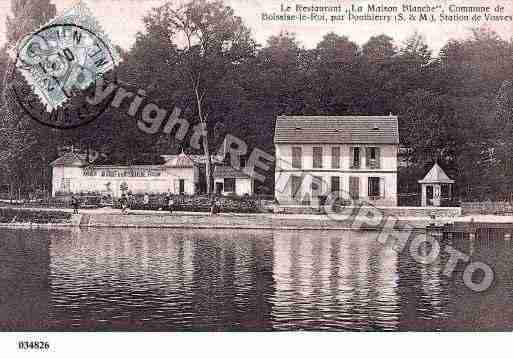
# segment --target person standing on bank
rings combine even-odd
[[[73,214],[79,214],[79,207],[80,203],[79,200],[76,195],[73,195],[71,199],[71,203],[74,210]]]
[[[214,215],[219,213],[220,205],[220,203],[218,199],[214,197],[213,197],[211,202],[211,206],[210,215]]]
[[[131,191],[128,192],[127,201],[127,209],[132,209],[135,202],[134,196]]]
[[[174,209],[175,204],[174,201],[173,197],[171,196],[169,196],[168,205],[170,214],[172,214]]]
[[[216,209],[216,213],[219,214],[221,210],[221,201],[219,197],[216,197],[215,204]]]
[[[126,214],[128,204],[128,200],[126,195],[123,193],[120,199],[121,211],[122,214]]]
[[[170,213],[172,213],[173,212],[174,202],[172,198],[172,196],[170,190],[167,191],[165,198],[165,206],[166,204]]]
[[[144,209],[148,210],[150,209],[149,206],[150,198],[148,194],[149,193],[145,193],[145,194],[143,199]]]

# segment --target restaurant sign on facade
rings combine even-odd
[[[89,167],[83,169],[83,176],[90,177],[161,177],[161,170],[156,168],[105,168]]]

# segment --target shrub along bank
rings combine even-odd
[[[71,221],[72,214],[60,211],[47,211],[31,210],[11,208],[0,208],[0,223],[40,223],[44,224],[55,223],[65,223]]]
[[[259,212],[259,205],[256,199],[249,196],[239,196],[235,195],[221,196],[217,197],[222,212],[253,213]],[[172,195],[175,204],[173,209],[179,211],[202,212],[210,212],[211,202],[209,195]],[[129,194],[129,208],[140,210],[169,210],[165,193],[153,193],[149,195],[149,204],[144,203],[144,194]],[[112,206],[115,208],[121,208],[119,200],[99,193],[89,192],[91,193],[79,193],[75,194],[79,200],[80,204],[80,208],[96,208],[108,206]],[[45,200],[37,201],[32,201],[24,203],[3,204],[6,208],[12,206],[20,207],[72,208],[71,201],[73,193],[57,193],[56,197]]]
[[[251,213],[260,212],[256,201],[249,197],[227,196],[217,197],[220,207],[220,212]],[[206,195],[197,195],[193,196],[179,195],[173,195],[174,207],[173,209],[177,211],[200,212],[206,212],[210,211],[211,205],[211,199]],[[129,208],[136,210],[169,210],[165,195],[149,195],[149,204],[144,204],[144,195],[137,195],[129,196]],[[114,204],[115,208],[121,208],[118,200]]]

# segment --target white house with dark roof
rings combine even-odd
[[[187,155],[183,153],[176,155],[165,155],[161,156],[164,160],[164,164],[122,166],[116,165],[96,165],[87,161],[86,155],[74,153],[68,153],[51,162],[52,172],[52,195],[55,196],[57,192],[71,193],[88,192],[95,192],[108,193],[117,198],[122,194],[120,188],[122,183],[126,183],[128,190],[134,193],[163,193],[169,191],[176,194],[195,194],[199,181],[199,166],[201,162],[200,156]]]
[[[276,158],[275,181],[275,197],[282,204],[316,204],[319,196],[335,192],[341,197],[367,201],[378,206],[397,206],[397,172],[398,162],[397,157],[399,142],[398,121],[396,116],[279,116],[276,121],[274,140]]]
[[[214,169],[214,181],[215,193],[225,195],[233,193],[242,196],[246,194],[251,195],[254,191],[254,182],[247,174],[230,166],[224,165],[216,165]]]

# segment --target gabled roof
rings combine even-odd
[[[447,175],[440,166],[436,163],[433,166],[423,179],[418,181],[420,183],[454,183],[455,181],[449,178]]]
[[[205,164],[206,162],[206,156],[204,155],[189,155],[190,158],[196,163],[201,164]],[[222,163],[223,159],[222,157],[215,155],[211,155],[211,163],[214,164],[218,164]]]
[[[274,143],[341,143],[399,144],[398,123],[397,116],[388,115],[390,116],[281,116],[277,117],[275,129]]]
[[[71,153],[67,153],[50,163],[50,166],[55,167],[55,166],[78,167],[83,167],[88,165],[87,158],[87,156],[83,154]]]
[[[202,155],[185,154],[183,152],[177,155],[161,155],[165,162],[163,166],[184,168],[190,167],[191,161],[195,165],[206,164],[206,156]],[[222,163],[222,159],[218,158],[218,156],[212,155],[211,158],[211,163],[215,164],[216,163]],[[181,166],[186,165],[186,167]]]
[[[166,161],[167,162],[163,165],[167,167],[178,168],[193,168],[195,165],[195,163],[191,157],[182,152],[183,153],[181,153],[177,155],[168,155],[162,156]]]
[[[222,165],[216,165],[214,169],[214,178],[249,178],[249,176],[240,170],[234,168],[230,166]]]

